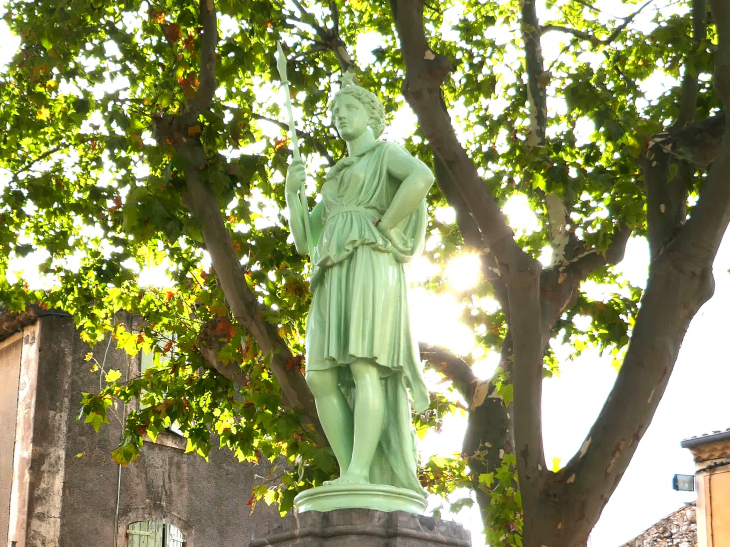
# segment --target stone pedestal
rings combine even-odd
[[[471,547],[470,533],[459,524],[454,522],[400,511],[388,512],[358,508],[354,509],[340,509],[326,512],[312,511],[287,516],[281,523],[272,530],[257,530],[248,547],[432,547]]]

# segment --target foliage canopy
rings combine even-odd
[[[303,153],[308,160],[311,195],[321,185],[327,168],[347,153],[329,120],[328,101],[343,70],[357,70],[361,85],[379,94],[391,121],[410,104],[420,123],[403,138],[406,148],[434,168],[438,183],[427,199],[431,212],[453,207],[456,220],[431,214],[427,258],[438,267],[422,287],[437,294],[451,290],[442,272],[456,256],[477,253],[483,278],[475,288],[457,294],[464,306],[463,319],[482,351],[501,354],[500,366],[490,382],[480,381],[470,369],[471,360],[422,343],[423,358],[450,382],[415,423],[421,434],[467,403],[469,426],[462,457],[430,459],[420,471],[424,487],[441,495],[463,486],[475,489],[492,545],[583,545],[648,424],[668,378],[686,325],[710,293],[707,275],[727,222],[730,199],[719,188],[730,151],[721,107],[728,94],[728,12],[720,0],[709,11],[703,0],[639,4],[623,0],[624,19],[581,0],[541,0],[542,21],[532,0],[442,2],[337,0],[328,4],[305,0],[9,1],[4,20],[21,39],[21,48],[0,78],[1,167],[7,175],[0,205],[0,302],[13,312],[31,304],[69,311],[92,346],[110,335],[132,356],[142,349],[156,353],[156,366],[133,379],[102,369],[109,383],[99,394],[84,394],[86,420],[99,429],[113,400],[139,398],[145,406],[127,417],[125,438],[113,456],[123,464],[135,460],[143,440],[177,421],[191,449],[207,456],[213,434],[242,460],[287,457],[291,468],[273,493],[262,487],[252,494],[290,509],[295,493],[332,477],[336,463],[320,434],[301,375],[304,326],[309,300],[307,259],[296,254],[287,230],[283,181],[290,155],[274,57],[276,40],[285,43]],[[648,404],[625,404],[625,429],[607,438],[612,422],[602,414],[577,459],[554,473],[545,468],[540,437],[539,382],[559,369],[548,341],[571,344],[576,356],[589,346],[611,353],[621,371],[616,387]],[[653,263],[646,291],[631,285],[614,268],[630,235],[649,238]],[[523,195],[537,219],[537,229],[510,231],[498,208]],[[9,271],[14,260],[31,253],[40,260],[41,286],[30,286]],[[162,267],[173,281],[170,289],[146,286],[140,269]],[[380,44],[365,60],[355,58],[355,46],[364,34]],[[668,84],[656,98],[646,101],[645,91],[652,80]],[[640,359],[657,374],[635,383]],[[589,136],[578,130],[589,120],[595,129]],[[554,524],[576,521],[571,531]],[[588,327],[574,318],[590,317]]]

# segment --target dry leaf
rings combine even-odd
[[[159,11],[159,12],[152,8],[148,9],[148,15],[151,21],[156,24],[160,24],[164,23],[166,14],[165,11]]]
[[[197,96],[197,92],[192,86],[186,85],[184,86],[183,87],[183,93],[187,99],[192,100],[196,98]]]
[[[163,30],[166,39],[171,43],[175,43],[182,38],[182,30],[177,23],[171,23],[173,24],[166,25]]]

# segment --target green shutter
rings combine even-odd
[[[136,522],[129,525],[127,530],[128,540],[128,547],[184,547],[184,538],[182,533],[178,528],[171,524],[167,524],[160,521],[147,521],[145,522]]]

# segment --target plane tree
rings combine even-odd
[[[689,323],[713,291],[712,264],[730,219],[730,133],[724,112],[730,100],[730,6],[721,0],[684,0],[670,4],[622,2],[623,18],[583,0],[446,1],[435,5],[418,0],[312,2],[307,0],[10,1],[3,19],[21,39],[20,49],[0,77],[2,200],[0,204],[0,301],[11,312],[31,305],[68,311],[91,346],[110,339],[131,353],[154,352],[156,365],[138,376],[106,368],[102,343],[89,357],[91,370],[108,381],[100,392],[84,394],[84,419],[99,429],[115,401],[139,398],[144,404],[128,416],[115,459],[125,465],[136,459],[144,439],[177,422],[191,449],[206,457],[213,441],[234,451],[241,460],[289,459],[279,481],[254,490],[250,504],[263,497],[288,511],[295,493],[332,477],[337,466],[324,438],[302,372],[304,322],[309,302],[307,258],[297,255],[287,229],[283,179],[290,155],[274,57],[276,40],[285,44],[303,154],[308,159],[310,206],[328,168],[347,154],[328,117],[328,101],[344,71],[355,71],[361,84],[379,94],[391,121],[410,107],[417,120],[403,144],[434,169],[437,184],[427,198],[430,212],[428,258],[437,268],[422,287],[436,294],[451,290],[442,271],[454,258],[467,254],[477,257],[480,283],[457,294],[480,354],[494,352],[500,363],[491,379],[482,379],[472,370],[473,358],[421,340],[422,359],[447,382],[433,388],[431,408],[413,419],[419,434],[440,426],[446,414],[465,411],[469,428],[456,456],[425,461],[419,474],[427,490],[443,495],[465,486],[474,491],[491,545],[582,547],[629,463],[658,406]],[[560,371],[554,344],[570,344],[575,357],[590,346],[613,355],[617,381],[578,453],[559,470],[546,464],[542,446],[541,389],[543,379]],[[630,237],[647,238],[651,257],[645,288],[633,286],[616,269]],[[502,210],[513,199],[524,199],[537,220],[536,230],[513,230]],[[31,284],[11,270],[22,256],[36,259],[42,279]],[[357,59],[355,46],[363,33],[380,44],[367,58]],[[164,270],[170,281],[162,289],[145,282],[145,267]],[[647,99],[645,92],[649,81],[666,83],[664,90]]]

